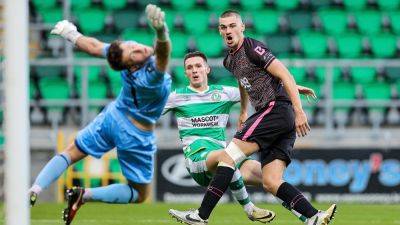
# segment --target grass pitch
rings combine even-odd
[[[196,205],[190,204],[170,204],[160,203],[136,205],[115,205],[96,203],[86,203],[81,209],[71,225],[131,225],[152,224],[150,225],[180,224],[168,215],[168,208],[174,208],[183,210],[196,207]],[[400,225],[400,205],[378,205],[356,204],[339,204],[337,213],[335,219],[331,224],[336,225],[352,225],[357,224],[364,225]],[[247,219],[240,206],[236,204],[220,204],[213,213],[209,222],[210,225],[229,225],[260,224]],[[31,225],[62,225],[61,212],[64,206],[63,204],[39,203],[31,209]],[[258,206],[268,208],[277,212],[277,216],[271,224],[287,225],[292,224],[303,224],[289,212],[279,205],[260,205]],[[328,204],[317,204],[318,209],[326,209]],[[1,209],[1,217],[0,224],[4,224],[4,213]]]

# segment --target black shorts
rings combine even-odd
[[[288,166],[291,162],[292,152],[296,137],[295,126],[295,118],[293,108],[290,102],[282,101],[271,101],[268,106],[258,111],[246,120],[241,130],[237,131],[234,137],[243,141],[256,142],[260,149],[260,160],[262,167],[276,159],[284,160]]]

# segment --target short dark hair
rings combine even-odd
[[[106,56],[107,56],[107,60],[112,69],[119,71],[126,69],[126,65],[122,62],[122,55],[123,51],[120,45],[123,42],[116,40],[118,41],[114,41],[111,43]]]
[[[241,18],[241,16],[239,12],[235,10],[231,9],[224,11],[220,16],[220,18],[225,18],[231,16],[239,16],[237,17]]]
[[[199,51],[196,51],[188,53],[184,56],[184,65],[186,61],[186,60],[190,58],[196,57],[200,57],[206,62],[207,62],[207,58],[205,54]]]

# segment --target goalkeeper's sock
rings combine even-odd
[[[113,184],[107,186],[95,188],[86,188],[83,197],[84,201],[99,201],[109,203],[115,203],[124,204],[136,202],[138,199],[138,192],[134,188],[129,185],[125,184]]]
[[[40,193],[42,189],[45,189],[49,187],[51,183],[52,183],[60,177],[66,169],[70,166],[71,162],[71,160],[68,154],[62,153],[62,154],[54,156],[46,165],[40,172],[35,181],[34,184],[30,190],[38,194]]]
[[[203,220],[207,220],[218,202],[223,195],[226,190],[231,182],[235,169],[225,164],[221,165],[219,164],[216,170],[216,172],[208,187],[200,207],[199,210],[199,215]]]
[[[282,200],[288,205],[290,209],[294,209],[294,210],[308,218],[310,218],[315,215],[318,211],[318,210],[314,208],[311,204],[303,195],[298,189],[286,182],[283,182],[279,187],[276,196]]]
[[[255,205],[251,202],[247,191],[242,177],[240,172],[237,168],[234,173],[231,181],[229,185],[229,187],[234,197],[244,209],[245,210],[247,214],[250,214],[253,210],[253,206]]]

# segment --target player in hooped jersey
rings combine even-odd
[[[169,96],[171,83],[171,76],[166,73],[171,50],[168,30],[164,22],[165,14],[161,9],[154,5],[148,5],[145,10],[150,24],[155,31],[156,37],[154,48],[132,41],[127,42],[115,41],[110,44],[106,44],[94,38],[85,36],[78,32],[75,25],[65,20],[58,22],[51,32],[68,40],[81,50],[95,56],[107,58],[108,63],[114,70],[121,71],[122,81],[122,89],[116,100],[112,101],[91,123],[78,133],[76,139],[60,154],[53,157],[46,165],[39,174],[30,190],[30,200],[32,206],[41,191],[46,188],[53,182],[71,165],[89,155],[98,158],[116,146],[119,162],[124,176],[128,180],[128,184],[114,184],[107,186],[95,188],[86,188],[76,187],[66,191],[68,206],[63,212],[63,218],[66,224],[70,224],[80,206],[87,201],[98,201],[110,203],[142,203],[150,193],[150,183],[153,176],[154,157],[156,149],[154,131],[155,123],[160,116]]]
[[[262,169],[262,181],[264,189],[283,201],[288,206],[306,217],[308,225],[326,225],[332,220],[336,211],[336,204],[331,205],[326,211],[320,211],[314,208],[298,189],[283,180],[284,171],[291,161],[293,146],[297,135],[304,136],[310,131],[306,116],[303,110],[294,79],[286,68],[261,42],[244,36],[244,25],[238,12],[233,10],[228,10],[221,14],[219,21],[219,31],[226,45],[230,50],[224,61],[224,66],[238,79],[241,99],[242,112],[239,118],[242,128],[238,130],[233,139],[225,149],[218,159],[218,165],[200,206],[197,210],[181,211],[174,210],[177,219],[188,224],[199,225],[207,224],[210,214],[228,187],[236,168],[236,164],[255,152],[259,152]],[[246,112],[248,98],[257,112],[248,118]]]
[[[192,178],[200,185],[205,187],[209,185],[218,163],[218,157],[222,154],[226,144],[225,132],[230,110],[232,106],[240,101],[240,96],[239,89],[235,87],[220,85],[208,85],[208,75],[211,69],[208,65],[206,56],[200,52],[193,52],[187,54],[184,58],[184,69],[189,81],[189,86],[179,88],[170,94],[163,114],[171,111],[176,117],[181,141],[182,141],[186,167]],[[261,163],[248,157],[238,163],[237,168],[231,181],[229,187],[234,197],[242,206],[249,219],[265,223],[273,220],[275,216],[274,212],[256,207],[251,201],[244,185],[262,185]],[[299,93],[316,98],[313,90],[302,86],[298,86]],[[301,221],[306,218],[293,210],[292,211]],[[180,218],[172,208],[169,212],[173,217]]]

